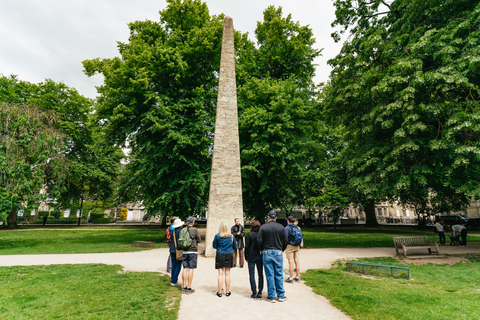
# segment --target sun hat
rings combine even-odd
[[[181,219],[178,219],[174,221],[173,227],[176,228],[180,227],[184,225],[184,223],[185,222],[181,221]]]

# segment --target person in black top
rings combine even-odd
[[[257,220],[253,220],[251,224],[251,228],[246,238],[245,253],[245,259],[248,264],[250,284],[252,292],[251,298],[255,299],[262,299],[263,281],[263,264],[261,252],[258,246],[257,241],[257,235],[260,228],[260,222]],[[258,279],[258,291],[255,282],[255,266],[257,267]]]
[[[267,302],[275,302],[277,297],[279,302],[286,301],[283,279],[283,251],[287,248],[288,240],[285,229],[281,224],[276,222],[277,215],[275,211],[271,210],[268,214],[268,222],[261,226],[257,235],[257,240],[259,248],[263,250],[262,254],[265,273],[267,282],[268,293]]]
[[[237,247],[233,252],[233,267],[235,268],[237,264],[237,256],[240,268],[244,268],[244,241],[243,239],[245,235],[245,230],[243,226],[239,223],[239,219],[235,217],[235,223],[231,228],[231,234],[234,236],[237,243]]]

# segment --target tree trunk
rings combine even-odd
[[[7,228],[10,229],[18,228],[17,219],[17,211],[14,209],[12,209],[9,214],[7,218]]]
[[[167,222],[167,215],[165,214],[162,218],[162,222],[161,226],[162,228],[166,228]]]
[[[366,219],[366,226],[369,227],[375,227],[379,226],[375,213],[375,203],[374,201],[370,201],[365,204],[364,208]]]

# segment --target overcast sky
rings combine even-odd
[[[83,74],[82,60],[97,58],[110,58],[118,56],[117,41],[127,42],[129,33],[127,23],[139,20],[159,21],[159,11],[164,9],[168,3],[164,0],[0,0],[2,5],[0,12],[0,74],[8,76],[12,74],[17,75],[19,79],[35,83],[41,82],[48,78],[75,88],[83,95],[92,98],[98,96],[95,87],[103,83],[103,78],[100,74],[90,78]],[[330,25],[334,18],[333,0],[206,0],[211,15],[225,14],[233,18],[234,28],[240,32],[250,32],[250,38],[254,41],[254,32],[257,21],[263,21],[263,12],[269,5],[282,6],[284,15],[291,13],[294,21],[299,21],[301,25],[309,25],[313,30],[316,41],[316,48],[323,49],[322,56],[316,60],[317,68],[316,83],[327,81],[330,69],[326,62],[340,51],[341,45],[334,43],[330,36],[332,32]]]

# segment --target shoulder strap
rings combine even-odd
[[[173,231],[173,235],[174,239],[175,249],[177,248],[176,238],[175,233],[175,228]]]

